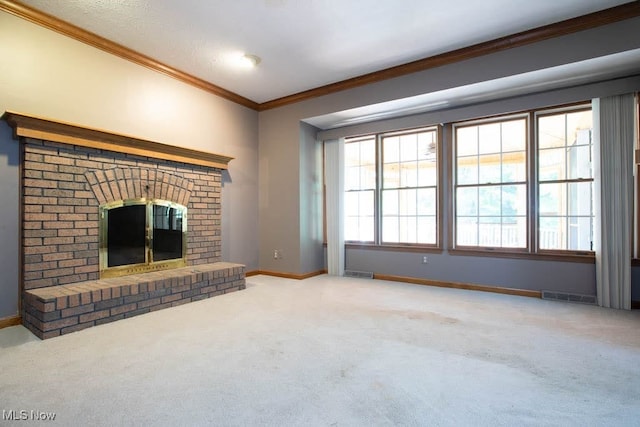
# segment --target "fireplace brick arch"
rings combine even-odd
[[[151,170],[143,168],[124,168],[117,167],[109,169],[88,171],[84,174],[99,204],[102,205],[121,200],[144,198],[166,200],[187,206],[195,184],[192,180],[160,170]]]
[[[90,148],[32,138],[22,138],[23,152],[22,190],[23,194],[22,245],[24,270],[22,280],[24,290],[99,279],[99,207],[110,202],[138,198],[161,199],[188,207],[187,265],[192,266],[221,261],[222,244],[221,225],[221,200],[222,178],[221,169]]]

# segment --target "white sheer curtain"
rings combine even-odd
[[[328,274],[338,276],[343,276],[345,266],[344,237],[344,139],[324,141],[325,157],[326,212],[327,222],[327,254]]]
[[[634,123],[635,99],[633,93],[593,100],[595,150],[594,167],[594,205],[595,213],[594,236],[594,248],[596,255],[596,283],[598,304],[603,307],[631,309],[631,268],[632,248],[633,186]]]

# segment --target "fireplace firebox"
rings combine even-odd
[[[186,266],[187,218],[187,207],[170,201],[140,198],[116,201],[101,206],[99,211],[100,225],[100,277],[105,278]]]

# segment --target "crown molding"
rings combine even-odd
[[[259,107],[258,103],[175,68],[88,31],[62,20],[13,0],[0,0],[0,10],[4,11],[48,29],[52,30],[101,50],[168,76],[236,103],[255,110]]]
[[[640,16],[640,1],[634,1],[600,11],[555,23],[433,56],[304,91],[262,103],[258,103],[201,79],[167,65],[161,62],[45,13],[13,0],[0,0],[0,10],[4,11],[102,50],[206,91],[254,110],[261,111],[277,108],[322,96],[402,76],[409,74],[482,56],[605,25]]]
[[[316,88],[262,103],[257,110],[262,111],[276,108],[314,98],[418,72],[494,53],[593,28],[640,16],[640,1],[635,1],[611,8],[518,33],[418,60]]]
[[[232,157],[149,141],[134,137],[39,117],[7,111],[0,118],[6,121],[13,128],[15,137],[26,137],[97,149],[184,163],[222,169],[227,169]]]

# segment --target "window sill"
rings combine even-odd
[[[505,251],[466,249],[450,249],[445,252],[453,256],[474,256],[498,258],[526,259],[535,260],[569,262],[595,264],[595,254],[590,252],[583,255],[572,253],[567,254],[551,253],[539,253],[535,254],[527,252],[517,251],[513,251],[509,252]],[[443,254],[445,250],[439,247],[421,246],[383,245],[354,243],[345,243],[345,249],[354,249],[378,251]],[[640,259],[634,259],[631,266],[640,266]],[[322,246],[326,247],[328,243],[324,242]]]
[[[443,252],[443,249],[438,247],[432,246],[401,245],[378,245],[372,244],[350,243],[346,243],[344,248],[349,249],[376,250],[378,251],[401,252],[428,253],[436,253],[438,254]]]
[[[524,259],[548,261],[570,262],[581,263],[595,264],[595,254],[591,252],[585,252],[584,254],[572,253],[563,254],[559,253],[535,253],[512,251],[480,250],[476,249],[449,249],[448,254],[456,256],[478,256],[498,258],[505,258]]]

